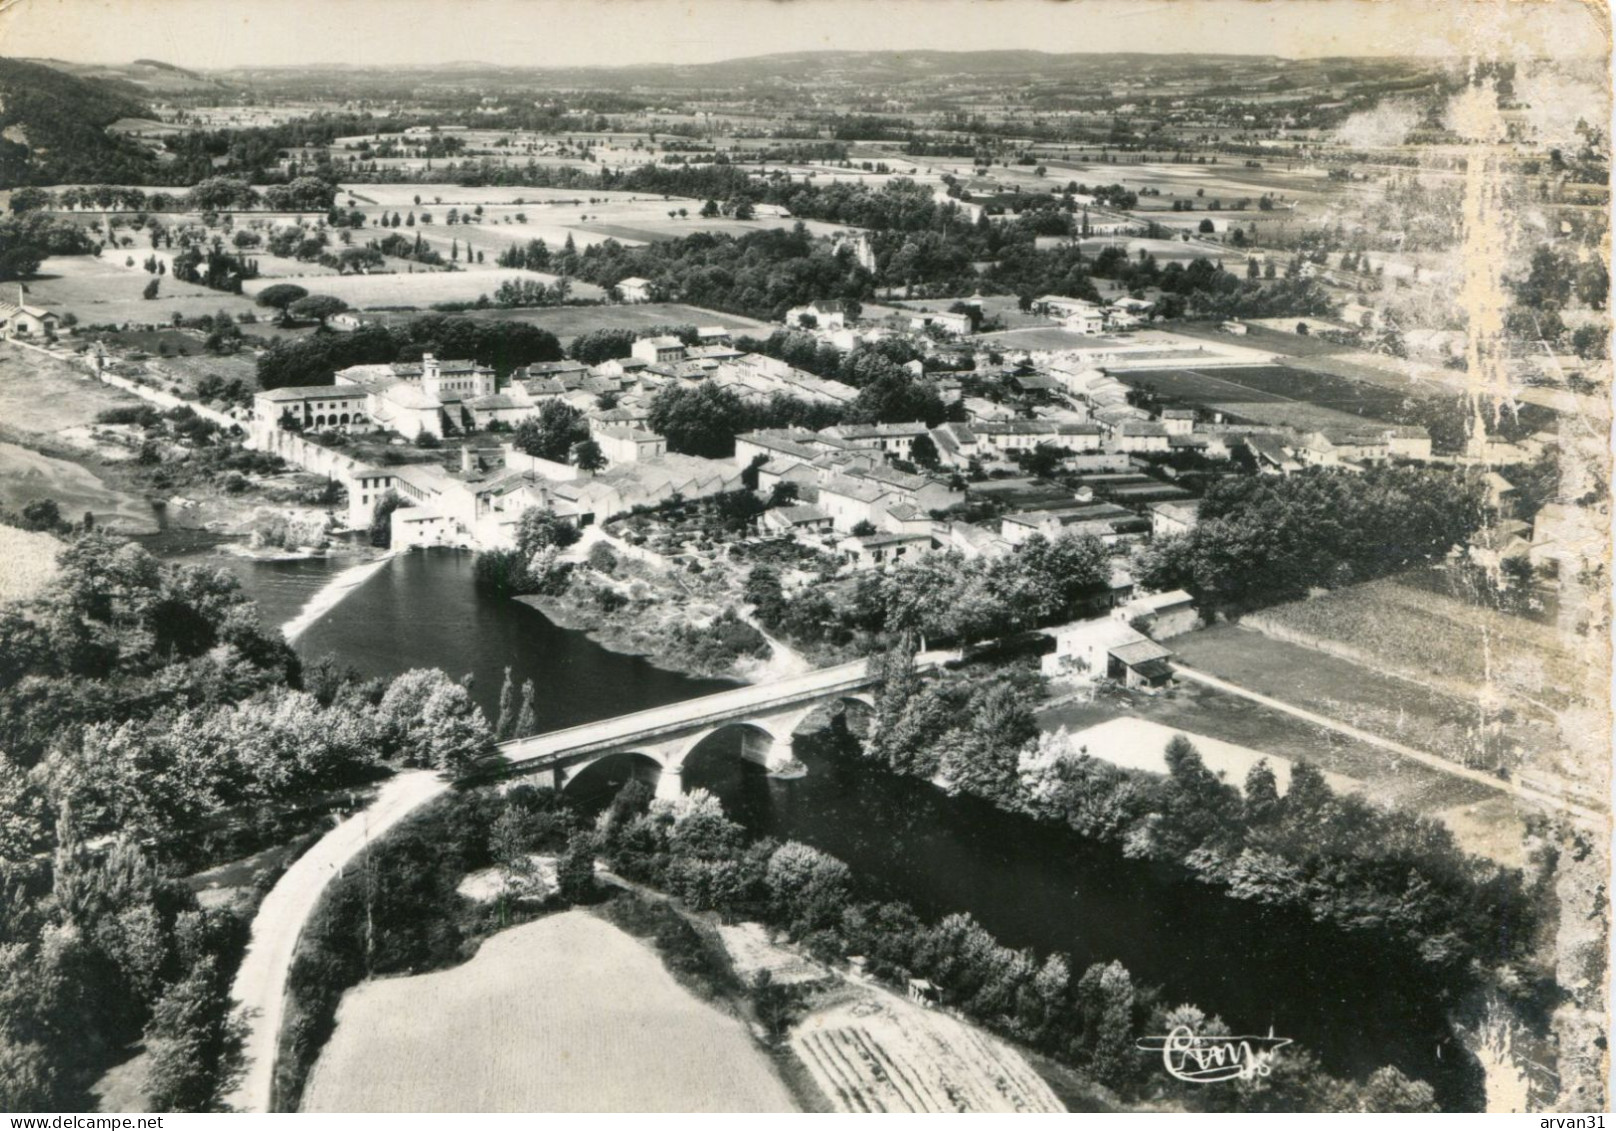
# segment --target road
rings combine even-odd
[[[1439,771],[1466,779],[1551,809],[1562,811],[1581,820],[1601,826],[1607,815],[1570,801],[1439,757],[1259,693],[1180,664],[1172,664],[1174,675],[1251,701],[1367,744],[1385,749]]]
[[[429,801],[445,792],[450,784],[431,771],[415,771],[396,776],[384,785],[372,804],[328,833],[293,864],[266,896],[253,921],[248,948],[231,990],[234,1000],[247,1012],[249,1028],[245,1044],[247,1071],[227,1103],[238,1112],[270,1112],[278,1040],[285,1009],[285,992],[297,941],[326,888],[368,845]]]

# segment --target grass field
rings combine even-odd
[[[142,499],[110,488],[89,471],[75,463],[41,454],[15,444],[0,441],[0,505],[15,510],[29,502],[48,499],[57,503],[63,517],[77,522],[87,511],[93,514],[98,525],[130,533],[153,533],[158,528],[151,507]],[[0,569],[10,569],[9,563]]]
[[[1226,624],[1175,639],[1174,646],[1180,657],[1194,667],[1254,691],[1472,768],[1490,770],[1500,764],[1513,767],[1554,737],[1547,720],[1499,710],[1499,705],[1438,691],[1305,646],[1269,638],[1256,631]]]
[[[1320,641],[1373,666],[1434,684],[1469,699],[1504,695],[1545,714],[1602,699],[1595,666],[1586,653],[1587,642],[1577,638],[1566,639],[1554,628],[1443,596],[1425,587],[1388,578],[1265,610],[1257,621]]]
[[[468,311],[467,316],[481,319],[519,321],[550,330],[565,345],[581,334],[596,329],[629,329],[640,330],[663,325],[723,326],[734,333],[767,335],[773,330],[768,324],[741,316],[677,303],[636,304]]]
[[[30,301],[66,313],[74,313],[83,324],[167,323],[176,311],[189,318],[225,310],[234,315],[254,308],[250,299],[172,280],[172,276],[161,276],[157,300],[145,300],[140,296],[151,276],[138,266],[144,257],[135,248],[136,267],[125,267],[123,253],[109,252],[101,258],[82,256],[51,257],[42,263],[39,276],[27,282]]]
[[[83,370],[65,362],[22,347],[0,343],[0,426],[17,432],[51,435],[66,429],[91,424],[103,409],[136,405],[142,402],[133,395],[100,383]]]
[[[427,975],[368,982],[347,993],[339,1009],[336,1030],[317,1062],[305,1093],[303,1110],[333,1112],[789,1112],[796,1106],[743,1026],[680,988],[649,947],[586,912],[570,911],[505,931],[486,941],[470,963]]]
[[[1186,682],[1167,692],[1147,695],[1110,688],[1100,689],[1092,700],[1059,705],[1040,714],[1040,728],[1049,732],[1064,726],[1073,733],[1121,717],[1136,717],[1291,761],[1306,760],[1328,773],[1363,782],[1365,796],[1377,802],[1433,813],[1457,806],[1494,800],[1496,793],[1488,788],[1397,757],[1382,749],[1328,731],[1234,695]],[[1187,636],[1173,639],[1172,646],[1181,656],[1190,647]]]
[[[57,575],[56,556],[63,545],[53,535],[0,525],[0,562],[6,563],[0,570],[0,604],[30,598],[42,590]]]
[[[425,309],[438,302],[474,301],[485,294],[491,298],[501,283],[507,280],[554,282],[554,277],[518,269],[494,268],[453,272],[418,272],[411,274],[348,275],[323,277],[303,283],[310,291],[337,297],[357,308],[389,306],[412,306]],[[249,297],[266,287],[287,280],[261,279],[247,282],[243,287]],[[574,283],[574,293],[581,298],[599,298],[604,292],[588,284]]]
[[[1198,404],[1259,423],[1292,426],[1302,429],[1357,426],[1367,422],[1391,423],[1405,398],[1387,388],[1281,366],[1223,367],[1214,371],[1185,368],[1118,372],[1118,378],[1133,387],[1153,389],[1159,396]]]

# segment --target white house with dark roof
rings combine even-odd
[[[650,280],[635,276],[623,279],[617,283],[617,287],[625,303],[642,303],[651,301],[651,289],[653,285]]]
[[[54,335],[60,327],[60,316],[47,308],[28,303],[22,285],[16,287],[16,303],[0,301],[0,337],[24,339],[43,339]]]

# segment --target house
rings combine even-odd
[[[934,984],[926,979],[916,978],[909,978],[907,986],[907,997],[910,1002],[929,1008],[940,1003],[941,999],[940,992]]]
[[[1119,451],[1133,453],[1167,452],[1170,448],[1169,433],[1163,425],[1147,421],[1124,421],[1113,431],[1112,444]]]
[[[1032,312],[1059,319],[1063,319],[1071,315],[1092,311],[1098,314],[1099,308],[1093,303],[1086,300],[1051,294],[1046,294],[1033,300],[1030,308]]]
[[[1109,503],[1090,503],[1021,512],[1004,516],[1001,520],[1000,535],[1007,542],[1019,546],[1036,534],[1052,541],[1064,534],[1092,535],[1109,544],[1115,544],[1128,535],[1142,535],[1149,527],[1132,510]]]
[[[1489,471],[1481,479],[1488,507],[1502,516],[1507,517],[1513,515],[1518,492],[1514,485],[1495,471]]]
[[[642,303],[652,301],[651,290],[653,286],[652,281],[639,277],[629,277],[619,281],[617,286],[624,303]]]
[[[762,516],[761,523],[764,530],[773,533],[791,533],[824,531],[832,528],[832,519],[828,514],[811,505],[800,504],[791,506],[772,508]]]
[[[872,535],[850,535],[837,542],[837,549],[844,562],[858,570],[881,569],[900,562],[913,561],[932,552],[934,547],[930,534],[877,533]]]
[[[1233,320],[1225,321],[1220,324],[1220,329],[1227,333],[1244,336],[1248,333],[1248,328],[1244,323]]]
[[[332,385],[283,387],[255,394],[251,431],[255,436],[283,427],[286,420],[295,421],[298,430],[318,431],[335,428],[351,431],[369,431],[372,426],[368,413],[369,397],[367,390],[359,385],[339,380]]]
[[[1431,437],[1428,429],[1423,426],[1405,426],[1388,428],[1384,434],[1389,457],[1426,460],[1431,458]]]
[[[783,393],[809,402],[842,406],[851,404],[857,398],[858,390],[840,382],[823,378],[793,367],[779,359],[755,353],[743,355],[719,364],[712,377],[722,387],[732,388],[744,399],[766,401],[776,393]]]
[[[1095,335],[1103,333],[1106,327],[1105,313],[1098,308],[1090,307],[1067,314],[1061,318],[1062,328],[1085,335]]]
[[[42,339],[54,336],[60,327],[60,317],[54,312],[46,308],[27,303],[23,288],[19,285],[16,290],[16,303],[0,302],[0,338]]]
[[[332,316],[327,320],[326,325],[331,329],[338,332],[353,332],[374,323],[374,319],[368,318],[357,311],[344,311]]]
[[[1200,627],[1201,619],[1189,594],[1181,589],[1167,592],[1137,597],[1113,610],[1113,616],[1131,626],[1139,626],[1143,621],[1143,630],[1157,641],[1193,631]]]
[[[1108,678],[1122,683],[1130,689],[1162,687],[1170,681],[1172,672],[1168,659],[1173,655],[1172,651],[1146,637],[1140,640],[1112,647],[1108,651]]]
[[[1547,503],[1541,507],[1533,520],[1529,560],[1535,567],[1553,561],[1565,572],[1578,571],[1593,563],[1602,562],[1607,539],[1607,523],[1601,516],[1591,509],[1563,503]]]
[[[1150,514],[1152,538],[1159,538],[1188,533],[1197,524],[1200,505],[1198,501],[1166,501],[1153,503],[1147,508]]]
[[[909,315],[909,329],[920,331],[930,328],[935,328],[952,335],[959,336],[970,334],[973,328],[973,321],[967,313],[950,311],[940,312],[919,311]]]
[[[631,356],[650,364],[666,364],[683,360],[685,356],[685,346],[682,340],[673,336],[657,336],[637,339],[631,347]]]
[[[607,424],[590,421],[590,435],[610,464],[635,463],[667,455],[667,444],[665,438],[653,432],[627,426]]]
[[[831,516],[834,528],[839,531],[850,531],[862,523],[878,524],[884,516],[887,507],[905,501],[896,489],[868,480],[842,476],[835,476],[819,485],[816,500],[819,507]]]
[[[907,423],[856,425],[838,425],[824,429],[820,435],[833,437],[844,440],[855,447],[876,449],[889,456],[910,460],[914,441],[920,436],[928,434],[929,430],[923,422],[916,421]]]
[[[1041,669],[1049,677],[1085,680],[1117,679],[1131,686],[1160,686],[1171,674],[1164,661],[1172,653],[1149,639],[1121,619],[1112,616],[1071,622],[1044,632],[1054,640],[1054,649],[1041,658]]]
[[[338,373],[337,379],[364,386],[369,393],[367,409],[373,422],[412,439],[424,434],[443,437],[447,423],[459,427],[476,425],[471,405],[497,394],[495,370],[471,360],[441,360],[427,352],[419,362],[353,366]],[[516,412],[517,408],[491,401],[487,413]],[[527,395],[526,390],[508,389],[514,407]]]
[[[1159,422],[1170,436],[1185,436],[1193,432],[1196,416],[1194,409],[1168,408],[1161,411]]]
[[[847,316],[845,305],[841,300],[819,300],[802,306],[795,307],[788,310],[785,317],[785,325],[790,328],[807,327],[830,331],[844,330]]]

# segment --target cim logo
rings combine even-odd
[[[1174,1078],[1192,1083],[1204,1084],[1239,1079],[1251,1079],[1269,1075],[1275,1054],[1282,1048],[1292,1043],[1291,1039],[1275,1037],[1271,1029],[1267,1036],[1199,1036],[1186,1026],[1178,1026],[1165,1036],[1145,1037],[1136,1042],[1141,1050],[1161,1053],[1164,1068]]]

